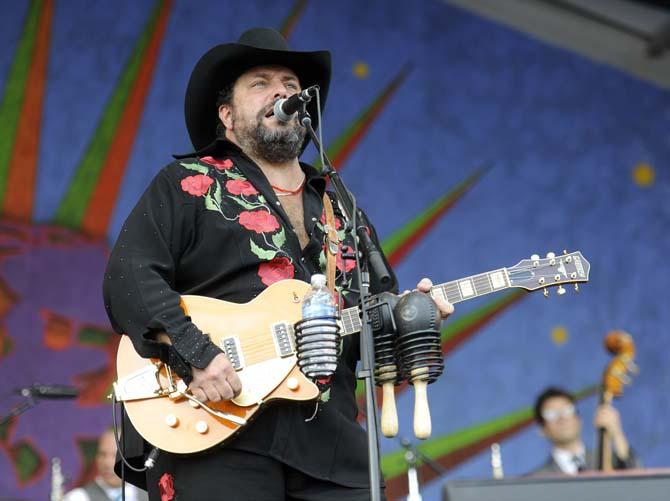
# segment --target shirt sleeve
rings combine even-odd
[[[107,313],[115,331],[129,335],[138,354],[144,357],[158,356],[172,367],[188,383],[191,379],[191,366],[204,369],[221,350],[191,322],[180,306],[181,296],[175,289],[175,278],[180,256],[194,238],[197,213],[195,198],[184,193],[180,188],[179,179],[170,175],[168,169],[164,169],[154,179],[126,220],[110,256],[103,283],[103,294]],[[160,332],[166,332],[172,343],[170,348],[155,341],[155,335]]]

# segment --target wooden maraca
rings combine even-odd
[[[394,387],[401,381],[396,346],[396,329],[393,314],[394,309],[398,301],[398,296],[390,293],[382,293],[370,298],[368,304],[370,320],[372,326],[375,356],[375,384],[382,387],[381,429],[384,436],[393,438],[398,432],[398,420],[395,399]]]
[[[402,363],[401,374],[415,388],[414,426],[415,436],[420,439],[425,439],[430,436],[432,429],[430,413],[427,396],[427,385],[436,380],[443,373],[443,357],[441,348],[440,335],[441,318],[437,306],[429,295],[415,291],[402,296],[399,300],[394,311],[394,317],[397,329],[397,338],[398,356]]]

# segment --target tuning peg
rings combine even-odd
[[[534,254],[529,258],[533,261],[539,261],[540,257],[538,254]]]
[[[558,287],[557,292],[558,295],[562,295],[565,294],[566,290],[562,285]]]
[[[574,290],[577,292],[579,292],[579,285],[580,284],[576,283],[574,285]]]
[[[549,259],[554,259],[555,257],[555,253],[551,252],[550,252],[546,254],[546,258]]]
[[[632,373],[635,374],[639,373],[639,367],[631,360],[630,360],[625,364],[627,365],[627,369]]]
[[[543,293],[544,297],[548,297],[549,295],[548,289],[546,287],[543,289]]]

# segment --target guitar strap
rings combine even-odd
[[[323,200],[326,223],[324,227],[325,235],[324,249],[327,260],[326,271],[327,269],[327,284],[332,294],[335,293],[336,258],[339,248],[339,241],[336,229],[335,218],[331,199],[326,191],[323,196]]]

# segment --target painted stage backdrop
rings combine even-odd
[[[548,384],[579,392],[587,444],[596,441],[590,424],[595,404],[594,387],[609,359],[602,342],[609,330],[625,330],[634,336],[640,373],[617,404],[630,440],[646,467],[670,464],[668,293],[670,242],[670,93],[605,66],[548,45],[435,0],[403,2],[341,0],[337,2],[275,1],[115,1],[54,0],[0,1],[0,415],[23,402],[12,390],[35,383],[76,385],[81,391],[77,400],[44,401],[0,427],[0,496],[41,501],[49,495],[51,458],[60,457],[68,489],[90,477],[96,437],[112,422],[109,400],[118,337],[110,330],[102,303],[101,280],[108,253],[124,219],[151,179],[178,152],[191,151],[183,119],[184,89],[195,62],[211,45],[234,40],[249,26],[280,28],[297,50],[331,49],[335,71],[323,124],[329,156],[376,225],[403,288],[412,288],[423,275],[443,282],[518,263],[532,254],[580,250],[591,263],[590,283],[561,295],[509,290],[458,304],[454,315],[442,328],[445,374],[428,388],[434,435],[417,446],[443,468],[442,474],[421,466],[423,499],[439,500],[441,486],[449,479],[491,477],[489,445],[500,442],[505,475],[524,475],[544,461],[550,451],[532,423],[531,403]],[[406,465],[399,440],[383,438],[380,451],[391,499],[406,494]],[[412,440],[412,390],[398,387],[400,436]],[[314,162],[317,153],[310,148],[302,159]]]

